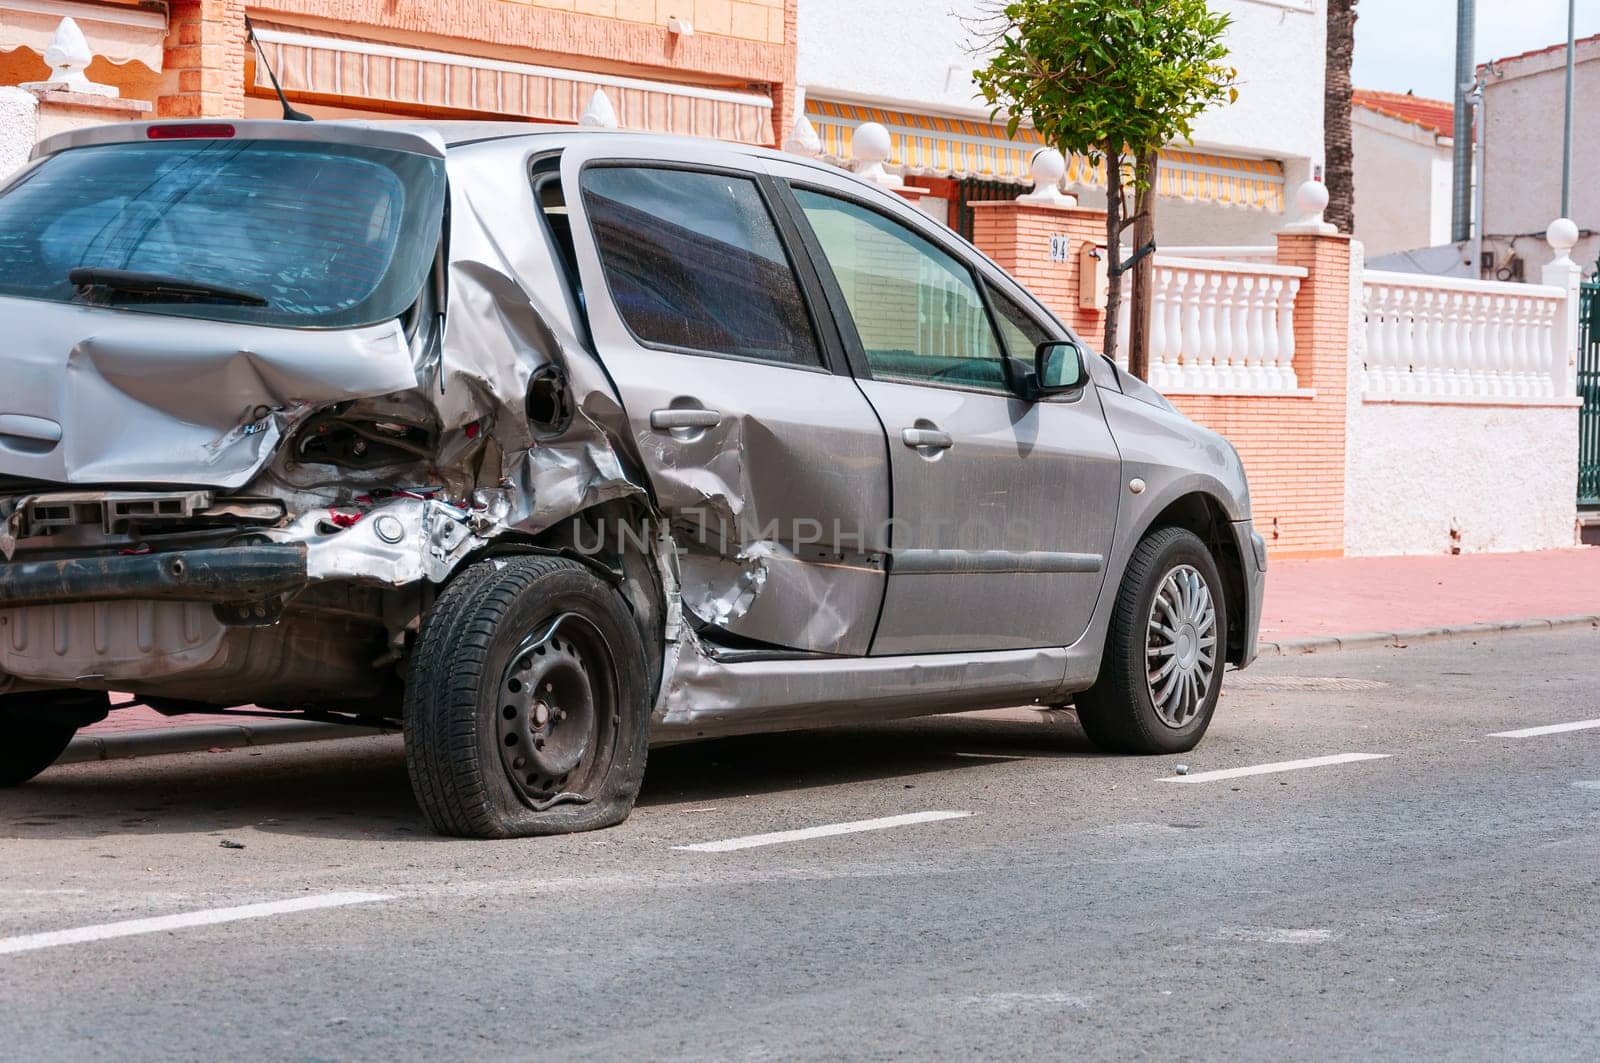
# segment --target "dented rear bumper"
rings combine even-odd
[[[82,557],[57,560],[14,561],[0,565],[0,609],[23,606],[127,600],[153,600],[218,603],[247,603],[296,592],[308,586],[307,548],[302,544],[262,544],[125,556]]]

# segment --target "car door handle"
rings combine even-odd
[[[655,409],[650,415],[650,425],[657,430],[693,429],[700,428],[713,428],[720,424],[722,416],[718,411],[706,409],[686,408]]]
[[[954,443],[952,436],[947,432],[941,430],[917,428],[905,428],[901,434],[903,443],[909,447],[920,449],[944,450],[953,447]]]

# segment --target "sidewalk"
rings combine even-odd
[[[1396,634],[1528,620],[1551,620],[1600,615],[1600,548],[1588,547],[1535,553],[1383,558],[1354,558],[1279,562],[1269,567],[1261,636],[1263,643],[1376,633]]]
[[[1269,570],[1261,636],[1264,652],[1336,646],[1333,638],[1357,636],[1361,641],[1390,641],[1396,636],[1418,637],[1471,626],[1600,617],[1600,547],[1534,553],[1392,558],[1359,558],[1278,562]],[[114,711],[109,719],[82,732],[63,762],[218,747],[229,748],[379,733],[369,730],[292,720],[228,719],[208,716],[164,717],[144,707]]]

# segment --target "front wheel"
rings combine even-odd
[[[404,715],[407,764],[418,803],[437,831],[459,837],[501,838],[588,831],[620,823],[631,811],[641,783],[647,751],[650,701],[644,643],[621,595],[586,567],[569,559],[540,556],[481,562],[460,575],[439,598],[423,626],[407,683]]]
[[[1134,551],[1118,593],[1099,676],[1094,687],[1075,698],[1079,720],[1092,743],[1109,753],[1172,754],[1193,750],[1208,729],[1221,690],[1227,640],[1227,619],[1220,576],[1210,552],[1197,536],[1182,528],[1163,528],[1149,534]]]

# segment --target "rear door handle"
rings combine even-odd
[[[684,408],[655,409],[650,415],[650,425],[657,430],[692,429],[714,428],[721,423],[722,415],[718,411],[706,409]]]
[[[902,440],[905,445],[911,448],[941,450],[950,449],[954,444],[953,437],[947,432],[935,429],[907,428],[902,430]]]

